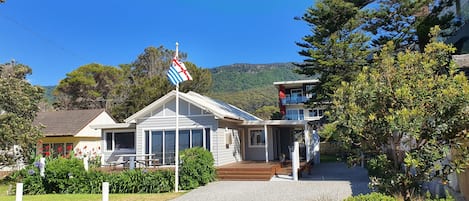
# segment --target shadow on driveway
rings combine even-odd
[[[313,166],[311,173],[311,175],[305,174],[303,173],[301,180],[304,181],[349,181],[352,192],[352,195],[356,195],[369,193],[370,189],[368,187],[369,182],[370,182],[367,170],[361,167],[348,167],[345,163],[341,162],[331,162],[327,163],[323,163]]]

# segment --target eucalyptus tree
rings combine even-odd
[[[66,78],[62,79],[59,84],[54,90],[54,94],[56,98],[54,105],[57,109],[63,109],[67,110],[76,109],[90,109],[105,108],[112,100],[111,93],[115,86],[123,81],[122,70],[112,66],[108,66],[92,63],[80,67],[66,75]]]

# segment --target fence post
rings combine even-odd
[[[23,183],[17,183],[16,186],[16,201],[22,201],[23,199],[22,200],[23,192]]]
[[[103,182],[102,189],[102,201],[109,201],[109,182]]]
[[[45,177],[45,167],[46,163],[45,162],[45,158],[43,157],[41,157],[40,160],[39,164],[40,163],[39,167],[40,171],[40,175],[41,177]]]
[[[88,171],[89,167],[89,161],[88,156],[85,156],[83,159],[84,167],[85,171]]]
[[[298,177],[299,161],[299,142],[295,141],[297,142],[294,142],[293,154],[292,163],[292,171],[293,179],[294,181],[298,181]]]

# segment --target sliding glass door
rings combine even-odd
[[[145,153],[149,154],[150,153],[154,155],[153,157],[159,160],[161,164],[166,165],[170,165],[175,163],[174,159],[175,157],[175,130],[154,130],[148,131],[148,129],[145,133]],[[209,150],[210,142],[209,127],[204,129],[185,129],[179,131],[179,150],[182,151],[189,148],[196,147],[203,147]]]

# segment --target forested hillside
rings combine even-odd
[[[44,97],[48,103],[52,104],[55,100],[55,97],[53,95],[53,90],[54,90],[56,86],[42,86],[44,89]]]
[[[213,82],[212,92],[216,93],[221,92],[233,92],[264,87],[273,85],[271,84],[276,81],[289,80],[296,80],[304,77],[292,71],[296,67],[291,63],[274,63],[272,64],[235,64],[218,67],[211,69]]]
[[[236,64],[218,67],[211,69],[213,82],[212,90],[208,95],[211,97],[216,98],[241,108],[251,113],[255,114],[255,111],[264,106],[276,106],[278,98],[276,90],[272,82],[292,80],[306,79],[306,77],[294,72],[295,66],[290,63],[274,63],[272,64]]]

